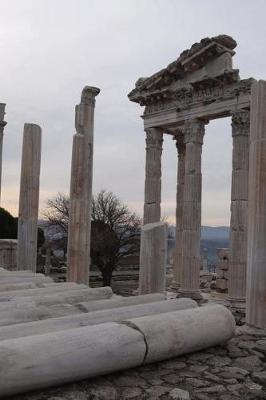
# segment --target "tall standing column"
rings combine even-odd
[[[5,120],[4,122],[5,108],[6,104],[2,103],[0,103],[0,201],[1,199],[2,178],[2,160],[3,146],[3,142],[4,128],[6,124]]]
[[[39,185],[41,154],[41,129],[38,125],[25,123],[24,127],[21,172],[19,206],[18,229],[17,270],[30,270],[36,273],[37,243],[37,232],[39,201]]]
[[[200,250],[201,228],[201,198],[202,186],[201,159],[203,139],[205,130],[203,121],[197,120],[190,120],[185,125],[184,140],[186,145],[185,164],[184,196],[183,211],[182,254],[182,259],[180,275],[180,287],[179,291],[180,295],[200,300],[202,297],[199,290],[200,278]]]
[[[176,146],[178,154],[177,177],[176,203],[176,238],[174,258],[173,279],[171,286],[172,290],[178,290],[180,283],[180,274],[182,262],[182,250],[183,244],[182,240],[183,222],[183,213],[184,191],[185,169],[185,149],[184,136],[182,130],[179,130],[177,134],[174,138],[176,142]]]
[[[72,164],[70,194],[70,208],[68,234],[68,242],[67,263],[68,267],[67,274],[67,280],[75,282],[88,284],[89,278],[90,252],[91,209],[92,188],[93,166],[93,142],[94,120],[95,97],[99,94],[100,89],[93,87],[86,86],[82,91],[81,102],[76,108],[76,116],[75,123],[77,132],[74,136],[73,141]]]
[[[158,128],[150,128],[146,130],[146,158],[145,181],[145,198],[144,209],[143,224],[146,224],[160,221],[161,213],[161,159],[162,151],[163,135],[162,131]]]
[[[249,177],[248,216],[248,241],[247,264],[247,293],[246,320],[247,324],[256,327],[266,329],[266,81],[259,81],[252,86],[251,95],[251,118],[250,141]]]
[[[230,242],[229,249],[229,270],[228,293],[228,299],[232,305],[236,305],[245,301],[246,293],[246,274],[247,252],[247,228],[248,206],[248,183],[249,161],[249,142],[250,120],[250,111],[242,110],[233,113],[232,118],[233,151],[232,160],[232,177],[231,200]]]

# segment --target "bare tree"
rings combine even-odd
[[[140,219],[136,214],[131,212],[126,205],[121,202],[119,198],[112,193],[102,190],[97,195],[92,197],[91,234],[91,256],[92,264],[98,267],[102,275],[104,285],[110,285],[113,272],[123,258],[139,252],[140,240],[140,227],[141,223]],[[47,201],[47,210],[43,213],[47,220],[47,224],[56,228],[67,236],[67,230],[69,219],[69,197],[60,193],[54,198]]]
[[[91,247],[91,254],[92,262],[100,269],[103,279],[103,285],[110,285],[113,272],[121,260],[127,256],[139,253],[140,239],[140,228],[141,222],[135,213],[130,212],[127,206],[123,204],[113,193],[103,190],[93,197],[92,204],[92,224]]]
[[[59,231],[66,234],[68,233],[69,211],[69,205],[70,201],[68,196],[59,192],[55,197],[52,198],[47,201],[47,207],[43,214],[47,221],[47,225],[51,227],[55,227]]]

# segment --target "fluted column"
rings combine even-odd
[[[80,104],[76,106],[76,117],[75,119],[76,133],[73,138],[72,162],[70,194],[70,208],[68,234],[67,271],[67,280],[75,282],[88,284],[89,278],[90,252],[91,209],[92,188],[93,166],[93,141],[94,119],[95,97],[99,94],[100,89],[93,87],[86,86],[82,92]]]
[[[250,138],[250,144],[248,200],[248,231],[247,272],[247,290],[246,313],[246,324],[256,327],[266,329],[266,81],[259,81],[252,86],[251,95],[251,115]]]
[[[232,166],[231,208],[230,234],[229,255],[229,270],[228,293],[228,299],[233,303],[244,302],[246,295],[246,274],[247,252],[247,229],[248,207],[248,183],[249,161],[249,142],[250,120],[250,111],[242,110],[233,113],[232,118],[232,131],[233,143]]]
[[[180,274],[182,262],[182,250],[183,244],[182,240],[183,224],[183,213],[184,191],[185,169],[185,151],[186,147],[184,141],[184,137],[183,132],[180,128],[174,138],[176,142],[176,146],[178,155],[177,172],[176,202],[176,239],[174,257],[173,280],[171,287],[173,290],[177,290],[180,285]]]
[[[0,103],[0,201],[1,199],[2,178],[2,163],[3,145],[4,128],[6,124],[6,122],[4,121],[5,109],[5,105],[4,103]]]
[[[38,125],[32,124],[25,124],[24,126],[22,155],[20,189],[19,206],[18,229],[17,270],[30,270],[36,273],[37,245],[37,239],[39,199],[39,185],[41,154],[41,129]]]
[[[205,130],[203,121],[197,120],[190,120],[185,124],[184,139],[186,148],[185,161],[184,197],[183,210],[182,252],[182,258],[180,276],[180,287],[179,291],[180,295],[197,299],[202,299],[199,288],[200,282],[200,250],[201,228],[201,206],[202,186],[201,159],[203,139]]]
[[[163,133],[160,129],[156,128],[150,128],[146,130],[146,156],[145,179],[145,196],[144,209],[143,224],[146,224],[160,221],[161,213],[161,157],[162,153]]]

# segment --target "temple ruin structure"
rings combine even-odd
[[[174,273],[175,285],[178,289],[180,295],[200,299],[201,295],[199,289],[200,265],[201,196],[202,188],[201,156],[206,124],[213,119],[228,117],[232,118],[233,161],[232,166],[230,244],[229,300],[233,304],[245,302],[246,286],[247,239],[247,215],[248,193],[250,102],[251,87],[255,79],[240,79],[239,70],[233,68],[232,60],[236,43],[234,39],[226,35],[221,35],[216,37],[203,39],[187,50],[183,51],[179,57],[165,68],[147,78],[140,78],[129,95],[130,100],[144,106],[143,118],[146,135],[146,162],[144,224],[158,222],[161,216],[160,208],[161,198],[161,158],[164,133],[172,135],[176,143],[178,159],[176,221],[176,244]]]

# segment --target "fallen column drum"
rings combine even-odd
[[[125,320],[120,323],[113,322],[63,331],[0,341],[0,396],[6,396],[63,384],[130,368],[142,365],[146,363],[159,361],[220,344],[228,340],[234,335],[235,323],[233,316],[227,308],[219,305],[215,305],[180,311],[173,311],[168,313]]]

